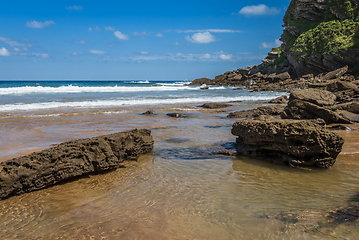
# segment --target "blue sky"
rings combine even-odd
[[[203,0],[161,1],[149,1],[135,0],[129,1],[89,0],[69,1],[65,0],[59,1],[21,1],[2,1],[0,12],[0,80],[11,80],[34,79],[38,80],[83,79],[101,79],[122,80],[137,79],[160,80],[191,80],[202,77],[212,78],[227,71],[260,63],[270,49],[280,45],[279,39],[282,32],[282,19],[290,0],[266,1],[221,1]]]

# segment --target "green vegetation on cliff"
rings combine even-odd
[[[323,20],[319,21],[311,21],[304,19],[293,19],[291,13],[294,9],[296,0],[292,0],[283,19],[286,24],[295,28],[302,34],[297,37],[284,30],[282,38],[287,44],[287,48],[294,52],[301,52],[301,57],[306,57],[311,55],[312,53],[340,55],[340,50],[346,50],[359,47],[359,8],[358,4],[352,4],[352,2],[348,0],[331,1],[326,7],[325,16]]]
[[[338,54],[340,50],[347,50],[350,48],[355,47],[356,43],[357,33],[359,29],[359,23],[352,20],[347,19],[343,21],[334,20],[327,22],[320,23],[318,26],[301,34],[295,41],[291,50],[294,52],[302,52],[301,56],[304,57],[308,56],[315,52],[323,54]]]

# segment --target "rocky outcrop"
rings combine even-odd
[[[291,101],[295,100],[295,99],[312,103],[319,106],[332,106],[335,104],[336,96],[332,93],[328,91],[322,90],[306,89],[308,90],[298,90],[294,91],[290,94],[289,101]]]
[[[238,137],[236,141],[237,152],[242,155],[247,155],[253,157],[263,157],[273,162],[287,164],[291,166],[316,166],[322,168],[329,168],[334,164],[339,153],[341,152],[344,140],[338,135],[325,129],[312,121],[300,120],[297,121],[291,120],[259,121],[257,120],[246,120],[234,123],[232,130],[232,134]]]
[[[288,97],[285,95],[278,97],[269,101],[268,103],[273,104],[287,104],[289,101]]]
[[[77,177],[87,174],[100,172],[119,168],[124,160],[136,159],[139,155],[152,151],[153,147],[153,141],[151,135],[151,131],[146,129],[138,130],[136,129],[131,131],[123,132],[87,139],[72,141],[60,144],[52,148],[26,156],[17,158],[4,162],[0,163],[0,200],[13,196],[45,188],[52,185]]]
[[[286,59],[299,77],[308,74],[317,74],[334,70],[348,65],[350,70],[357,66],[359,61],[358,57],[359,51],[354,35],[356,35],[359,24],[354,16],[357,14],[358,10],[357,6],[358,2],[354,0],[333,0],[329,1],[325,0],[292,0],[283,19],[284,25],[284,31],[281,40],[283,44],[281,47]]]
[[[288,104],[285,108],[281,115],[282,119],[315,119],[320,118],[324,120],[327,124],[334,123],[348,123],[359,122],[359,104],[356,102],[347,103],[343,104],[335,104],[336,96],[332,93],[324,90],[314,89],[308,89],[306,90],[299,90],[293,91],[290,95],[290,100]]]
[[[233,105],[230,104],[224,103],[217,103],[213,102],[215,103],[206,103],[200,106],[199,107],[211,109],[214,109],[225,108]]]
[[[276,116],[281,115],[285,107],[285,105],[277,104],[278,105],[274,105],[262,106],[255,109],[252,109],[243,111],[239,111],[230,113],[227,117],[232,118],[256,118],[262,115],[271,116]]]
[[[355,81],[355,77],[359,77],[359,10],[358,1],[354,0],[292,0],[283,19],[284,25],[284,29],[280,39],[283,43],[279,47],[272,49],[260,64],[227,72],[212,79],[198,79],[193,81],[192,85],[199,85],[203,84],[245,87],[250,90],[257,91],[284,91],[289,92],[294,90],[317,86],[318,88],[323,83],[335,79],[349,81]]]

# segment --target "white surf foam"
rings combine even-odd
[[[121,92],[144,92],[159,91],[163,91],[200,90],[199,86],[185,86],[187,85],[172,83],[174,84],[158,84],[158,86],[133,87],[123,86],[98,86],[94,87],[86,86],[75,86],[71,85],[56,87],[30,86],[22,87],[0,88],[0,95],[6,95],[29,94],[45,94],[68,93],[107,93],[114,92],[112,93]],[[218,86],[216,87],[210,87],[210,90],[214,90],[225,89],[225,87]]]
[[[215,102],[243,101],[264,101],[272,99],[275,97],[273,93],[270,95],[242,96],[234,97],[213,97],[209,96],[205,97],[183,98],[167,99],[153,99],[143,98],[139,99],[113,100],[83,101],[73,102],[43,102],[39,103],[19,104],[10,104],[0,105],[0,112],[15,111],[25,111],[38,110],[60,108],[87,108],[110,107],[122,106],[141,105],[154,105],[171,104],[192,103]],[[277,95],[279,96],[282,94],[278,93]]]

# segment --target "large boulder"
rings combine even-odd
[[[252,109],[243,111],[239,111],[230,113],[227,117],[232,118],[250,118],[257,117],[261,115],[268,115],[275,116],[280,115],[283,111],[285,107],[285,105],[277,104],[278,105],[274,105],[262,106],[255,109]]]
[[[359,102],[350,102],[348,103],[338,104],[331,107],[331,110],[345,110],[349,112],[356,113],[354,114],[359,114]]]
[[[336,96],[332,93],[328,91],[316,89],[308,89],[304,90],[296,90],[291,93],[289,98],[289,102],[296,99],[312,103],[319,106],[331,106],[335,104]]]
[[[342,117],[337,113],[329,109],[322,107],[319,106],[312,103],[300,100],[295,99],[295,100],[290,101],[280,116],[284,119],[315,119],[320,118],[324,120],[327,124],[334,123],[351,123],[351,121]]]
[[[145,129],[139,130],[135,129],[130,131],[111,134],[98,137],[67,142],[58,145],[52,148],[26,156],[17,158],[4,162],[0,163],[0,200],[13,196],[45,188],[69,179],[91,173],[95,173],[119,168],[124,160],[133,159],[137,158],[141,154],[150,152],[153,148],[153,141],[151,135],[151,131]]]
[[[264,157],[273,162],[288,164],[291,166],[316,166],[322,168],[329,168],[334,164],[339,153],[341,152],[344,141],[339,135],[325,129],[312,121],[300,120],[281,120],[269,121],[245,120],[234,123],[232,130],[232,134],[238,137],[236,143],[237,152],[243,155],[247,155],[253,157]]]

